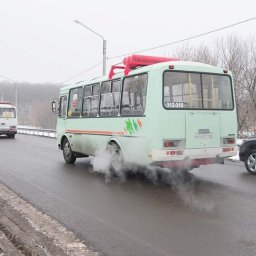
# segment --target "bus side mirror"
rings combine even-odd
[[[57,114],[59,109],[58,110],[59,105],[58,107],[59,103],[58,105],[59,101],[56,97],[54,100],[53,98],[52,105],[52,112],[55,114]]]

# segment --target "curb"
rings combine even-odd
[[[44,214],[19,197],[0,182],[0,255],[5,255],[4,252],[6,252],[10,255],[34,255],[47,256],[51,255],[66,256],[102,256],[101,253],[92,251],[71,232],[59,223],[48,216],[49,215]],[[17,252],[10,254],[10,248],[16,247]]]

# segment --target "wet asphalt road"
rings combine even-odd
[[[17,135],[17,139],[11,140],[0,136],[0,180],[20,196],[70,229],[91,247],[97,251],[102,251],[104,255],[119,256],[159,256],[165,255],[174,256],[196,256],[237,255],[241,256],[256,255],[256,176],[248,175],[243,165],[219,165],[205,166],[194,170],[184,178],[170,173],[165,173],[158,182],[152,178],[154,173],[148,173],[148,178],[140,174],[131,175],[124,180],[113,178],[106,184],[104,175],[93,172],[89,160],[79,158],[75,165],[67,166],[62,157],[62,152],[58,150],[54,139],[45,138],[23,135]]]

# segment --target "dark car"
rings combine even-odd
[[[239,155],[240,161],[243,161],[248,172],[256,175],[256,137],[250,137],[250,138],[243,140],[243,142],[240,147],[239,151]]]

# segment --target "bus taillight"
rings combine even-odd
[[[223,138],[223,143],[224,145],[231,144],[235,144],[236,142],[235,138]]]
[[[166,149],[167,148],[178,147],[180,142],[180,140],[164,140],[163,145]]]

